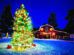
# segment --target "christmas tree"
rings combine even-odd
[[[32,30],[33,30],[32,27],[31,17],[30,19],[29,14],[26,10],[23,4],[20,6],[20,9],[17,9],[15,13],[15,18],[14,25],[13,29],[14,31],[12,36],[13,38],[11,42],[12,46],[12,49],[18,51],[22,51],[33,46],[33,42],[34,36]]]

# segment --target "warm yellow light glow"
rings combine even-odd
[[[40,28],[40,31],[43,31],[44,29],[45,28]]]
[[[50,31],[54,30],[54,28],[50,28]]]

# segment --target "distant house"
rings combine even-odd
[[[46,25],[43,25],[39,28],[40,29],[34,32],[36,38],[40,38],[41,39],[43,38],[48,39],[52,39],[50,38],[55,39],[62,39],[69,38],[69,34],[66,32],[55,30],[54,27],[48,24],[44,24]]]

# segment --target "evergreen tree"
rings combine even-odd
[[[12,38],[13,37],[12,41],[11,42],[13,48],[11,48],[17,51],[22,51],[26,49],[31,47],[33,43],[34,36],[32,31],[33,31],[31,19],[29,16],[29,14],[24,7],[23,3],[20,8],[21,9],[18,9],[15,13],[15,20],[13,30],[14,30],[13,34]]]
[[[69,33],[74,33],[74,8],[73,10],[69,10],[68,15],[66,18],[67,21],[68,19],[68,23],[65,29],[65,31],[67,31]]]
[[[52,25],[55,29],[57,26],[56,17],[55,13],[51,13],[49,18],[48,19],[48,24]]]
[[[0,38],[2,38],[1,33],[2,35],[2,21],[0,17]]]
[[[4,10],[1,17],[2,23],[2,28],[3,32],[10,32],[9,28],[12,28],[14,19],[13,18],[11,13],[11,9],[10,5],[8,5],[4,7]]]

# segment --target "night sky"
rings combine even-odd
[[[30,14],[30,15],[32,19],[33,27],[35,28],[39,28],[42,24],[47,23],[49,23],[47,21],[49,16],[51,12],[54,12],[56,15],[58,26],[58,28],[62,29],[65,28],[65,27],[68,22],[69,21],[65,20],[66,16],[67,16],[68,12],[70,9],[74,9],[74,0],[0,0],[0,16],[1,16],[3,9],[4,6],[8,4],[12,5],[11,6],[11,11],[14,18],[14,14],[17,8],[19,8],[20,4],[22,4],[23,3]]]

